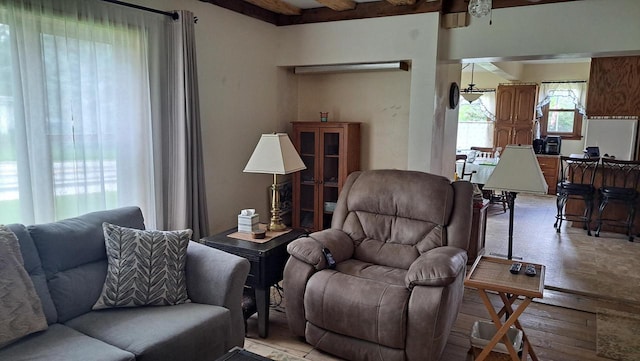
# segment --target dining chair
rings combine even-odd
[[[632,242],[634,238],[632,234],[633,223],[635,219],[636,205],[639,198],[639,194],[637,190],[640,182],[640,161],[629,161],[617,160],[609,158],[602,158],[602,181],[601,186],[598,191],[600,200],[598,211],[597,226],[595,236],[599,237],[601,229],[603,223],[608,223],[615,226],[622,226],[626,228],[628,239]],[[625,220],[603,219],[603,213],[606,207],[609,202],[614,202],[623,203],[627,208],[627,216]]]
[[[477,154],[479,158],[493,158],[494,156],[494,149],[490,147],[477,147],[473,146],[469,149],[477,151]]]
[[[467,155],[461,154],[457,154],[456,157],[456,163],[461,163],[462,165],[462,169],[460,175],[460,179],[462,180],[468,180],[470,183],[474,173],[476,173],[476,171],[474,170],[468,173],[465,172],[466,164],[468,159]],[[465,176],[469,176],[469,178],[465,179]]]
[[[507,198],[507,193],[505,192],[496,193],[494,190],[487,190],[483,192],[483,196],[490,201],[490,204],[502,204],[503,210],[505,213],[508,205]],[[488,147],[479,147],[473,146],[469,148],[475,151],[478,153],[478,157],[483,158],[494,158],[496,154],[494,148]]]
[[[583,223],[583,229],[587,230],[587,234],[591,235],[590,223],[593,209],[595,190],[594,181],[600,158],[574,158],[566,156],[561,156],[560,181],[558,182],[556,191],[557,197],[556,201],[557,209],[556,219],[554,226],[559,234],[563,219],[564,220]],[[574,199],[583,200],[585,204],[585,209],[582,215],[578,214],[567,214],[565,208],[566,202],[570,199]]]

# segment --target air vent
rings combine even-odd
[[[294,74],[305,74],[328,73],[358,72],[367,71],[385,71],[400,70],[409,71],[409,62],[405,61],[397,61],[395,62],[369,63],[345,64],[322,65],[308,66],[299,66],[294,68]]]

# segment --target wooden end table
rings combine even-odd
[[[544,265],[522,262],[522,268],[519,274],[512,274],[508,271],[514,261],[498,258],[488,257],[483,255],[477,258],[464,282],[465,286],[477,289],[485,306],[486,307],[497,330],[496,334],[484,348],[475,360],[480,361],[485,359],[500,340],[506,345],[512,360],[524,360],[530,355],[532,360],[539,361],[525,332],[517,319],[534,298],[543,298],[545,269]],[[523,342],[522,359],[518,355],[506,334],[512,324],[523,332]],[[488,297],[487,291],[493,291],[498,293],[504,306],[497,313]],[[533,278],[523,273],[528,263],[534,265],[537,273]],[[520,295],[525,298],[515,311],[512,306]],[[505,314],[509,315],[506,321],[502,323],[501,318]]]
[[[288,259],[286,248],[288,244],[306,232],[300,229],[295,229],[262,243],[229,237],[229,235],[238,231],[236,227],[215,235],[203,238],[203,243],[211,247],[246,258],[250,263],[250,271],[245,284],[255,289],[258,318],[258,331],[260,337],[264,338],[268,337],[270,292],[271,286],[282,280],[284,267]]]

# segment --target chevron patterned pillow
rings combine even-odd
[[[140,230],[118,226],[104,222],[103,226],[108,262],[107,274],[101,295],[93,307],[94,310],[116,307],[132,307],[148,305],[173,305],[190,302],[187,295],[185,272],[186,258],[186,251],[192,233],[190,229],[174,231]]]

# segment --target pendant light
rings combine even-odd
[[[474,102],[482,96],[482,93],[473,93],[475,84],[473,82],[474,67],[474,63],[472,63],[471,79],[471,83],[469,83],[469,86],[461,91],[461,95],[464,99],[470,103]]]

